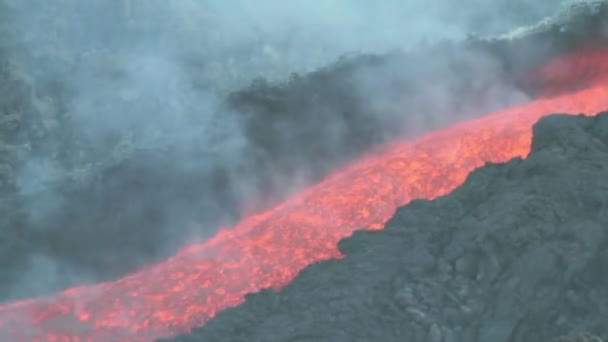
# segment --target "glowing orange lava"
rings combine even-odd
[[[551,95],[425,136],[412,142],[394,142],[334,173],[321,182],[271,210],[244,220],[230,230],[223,230],[207,242],[186,248],[167,261],[147,268],[117,281],[69,289],[51,298],[26,300],[0,306],[0,341],[148,341],[161,336],[170,336],[203,324],[219,310],[241,303],[245,294],[267,287],[278,288],[290,281],[302,268],[317,261],[340,256],[336,248],[337,242],[359,228],[378,229],[393,215],[396,208],[416,198],[434,198],[448,193],[463,182],[469,172],[488,161],[503,162],[517,156],[526,156],[530,147],[531,127],[541,116],[555,112],[586,113],[591,114],[608,109],[608,49],[587,49],[547,64],[534,75],[538,81],[552,86],[547,90]],[[584,88],[570,91],[566,84],[584,84]]]

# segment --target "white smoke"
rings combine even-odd
[[[24,159],[16,182],[29,225],[59,233],[63,226],[57,219],[59,212],[79,206],[79,199],[63,197],[63,189],[94,182],[102,171],[135,155],[146,155],[130,183],[138,192],[125,188],[119,195],[120,200],[128,199],[129,207],[115,209],[154,214],[160,206],[166,211],[166,228],[161,232],[133,232],[143,240],[149,235],[166,242],[169,252],[184,240],[185,231],[175,232],[175,227],[192,221],[204,226],[206,212],[213,216],[224,210],[216,197],[209,197],[194,204],[188,199],[195,194],[183,189],[165,196],[175,200],[147,208],[150,201],[137,186],[139,171],[141,178],[168,164],[176,175],[214,174],[219,167],[233,171],[216,175],[230,184],[236,198],[253,199],[256,175],[241,172],[244,166],[258,151],[251,147],[235,118],[223,104],[226,93],[244,87],[257,77],[278,81],[287,79],[291,74],[312,71],[338,59],[342,54],[363,53],[383,53],[396,49],[412,49],[422,42],[464,38],[471,32],[492,35],[550,14],[555,1],[506,1],[492,2],[477,0],[452,1],[344,0],[322,1],[237,0],[177,1],[145,0],[4,0],[13,41],[8,45],[13,65],[33,79],[33,95],[44,115],[41,126],[49,132],[41,151]],[[94,273],[78,269],[68,276],[65,270],[70,268],[65,251],[45,262],[43,255],[57,253],[43,248],[33,252],[25,264],[16,287],[29,290],[10,292],[17,296],[40,293],[77,282],[98,281]],[[361,99],[372,98],[377,90],[366,75],[356,75]],[[342,121],[330,121],[323,132],[336,139],[349,127]],[[287,193],[307,183],[305,174],[294,179],[278,178]],[[213,192],[213,185],[192,184],[191,192]],[[141,256],[132,245],[134,259],[166,254],[162,248]],[[102,218],[109,229],[122,219]],[[113,233],[92,231],[88,235],[117,234],[116,245],[123,231]],[[446,89],[437,88],[437,99],[447,96]],[[103,259],[120,259],[109,249]],[[402,104],[369,103],[370,108]],[[438,114],[448,111],[438,100]],[[57,122],[68,122],[70,127],[57,127]]]

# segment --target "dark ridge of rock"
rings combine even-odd
[[[543,20],[533,26],[518,28],[502,36],[485,39],[472,37],[468,44],[473,48],[483,49],[505,63],[505,67],[510,70],[521,71],[529,70],[545,62],[550,57],[566,53],[583,45],[605,45],[608,41],[608,2],[604,0],[582,0],[563,5],[554,15]],[[530,92],[535,93],[534,87],[527,87]]]
[[[524,342],[535,341],[602,341],[608,337],[608,277],[604,271],[608,266],[608,111],[595,117],[554,115],[543,118],[535,125],[532,149],[528,159],[516,158],[504,164],[488,164],[471,173],[464,184],[450,194],[431,201],[418,199],[399,209],[383,231],[359,231],[339,243],[339,249],[347,255],[344,259],[320,262],[305,269],[281,291],[266,290],[247,296],[245,304],[219,313],[203,327],[169,341],[237,342],[332,341]]]

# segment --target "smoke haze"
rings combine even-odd
[[[352,67],[360,54],[384,54],[396,50],[416,50],[420,45],[445,40],[463,40],[470,32],[489,37],[552,14],[555,1],[374,1],[353,0],[317,1],[253,1],[67,0],[5,0],[0,3],[0,49],[2,88],[0,103],[0,179],[2,187],[0,258],[4,272],[0,281],[0,301],[48,293],[78,283],[108,280],[170,255],[181,245],[210,236],[221,225],[230,225],[244,214],[262,209],[326,175],[332,169],[396,134],[417,134],[463,117],[444,118],[459,101],[451,86],[467,76],[438,59],[432,76],[421,70],[419,79],[448,75],[445,85],[423,91],[413,88],[411,97],[401,98],[401,63],[377,63],[371,56],[367,67]],[[494,85],[472,84],[469,88],[486,90],[485,103],[467,103],[459,112],[487,110],[522,100],[526,95],[501,83],[500,69],[489,56],[459,56],[488,74]]]

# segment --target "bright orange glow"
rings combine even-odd
[[[287,283],[304,267],[319,260],[340,257],[336,247],[338,241],[360,228],[379,229],[393,214],[396,208],[416,198],[434,198],[448,193],[464,181],[469,172],[488,161],[503,162],[517,156],[526,156],[529,151],[532,125],[543,115],[559,112],[591,114],[608,109],[608,49],[594,50],[586,49],[547,64],[536,73],[537,80],[551,85],[548,96],[428,135],[414,141],[390,143],[329,176],[325,180],[270,210],[244,220],[230,230],[222,230],[207,242],[185,248],[169,260],[147,268],[117,281],[69,289],[51,298],[26,300],[0,306],[0,341],[149,341],[160,336],[170,336],[203,324],[219,310],[242,303],[244,295],[266,287],[279,288]],[[564,93],[565,85],[575,83],[584,87]]]

